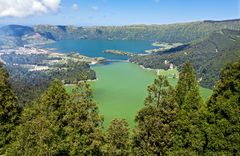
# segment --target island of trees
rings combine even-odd
[[[132,53],[120,50],[104,50],[103,53],[113,54],[114,55],[127,56],[134,56],[134,54]]]

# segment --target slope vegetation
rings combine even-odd
[[[203,86],[211,88],[214,84],[214,83],[218,78],[221,68],[223,68],[224,64],[229,63],[236,60],[240,58],[240,31],[235,30],[223,29],[223,30],[212,33],[209,36],[197,41],[192,42],[184,48],[180,50],[171,51],[170,55],[168,50],[164,55],[164,51],[160,54],[151,55],[145,56],[140,56],[132,57],[130,60],[146,67],[151,68],[163,68],[167,69],[169,66],[164,63],[166,59],[177,66],[181,68],[182,64],[187,61],[192,62],[197,72],[199,78]]]
[[[49,33],[55,40],[70,39],[99,39],[122,40],[150,40],[157,41],[155,40],[173,43],[174,42],[183,42],[181,43],[189,42],[196,39],[204,37],[209,34],[217,30],[225,29],[240,30],[240,19],[235,20],[217,21],[202,21],[198,22],[182,23],[162,25],[142,25],[120,26],[109,26],[85,27],[63,26],[41,25],[35,26],[34,29],[37,32],[44,34]]]

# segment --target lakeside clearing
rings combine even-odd
[[[159,48],[157,48],[146,50],[144,51],[149,54],[154,53],[162,52],[168,50],[173,49],[171,48],[176,48],[184,45],[181,43],[171,43],[159,42],[156,42],[152,43],[152,46],[157,47]]]

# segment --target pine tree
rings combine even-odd
[[[191,89],[187,94],[185,98],[184,102],[180,110],[177,115],[177,121],[175,122],[175,126],[176,130],[174,136],[174,145],[173,147],[168,154],[171,155],[202,155],[204,152],[204,147],[206,143],[206,135],[205,131],[206,121],[205,114],[206,116],[206,109],[200,95],[199,96],[198,86],[196,86]]]
[[[199,85],[196,79],[193,69],[189,63],[185,64],[181,73],[180,74],[181,79],[179,81],[177,88],[177,94],[181,94],[177,96],[179,104],[181,106],[179,111],[177,115],[177,120],[174,122],[176,131],[174,132],[173,146],[168,153],[170,155],[202,155],[204,152],[204,147],[206,143],[206,134],[204,130],[206,123],[205,114],[206,116],[206,108],[202,99],[199,93]]]
[[[42,95],[40,99],[35,102],[30,106],[26,106],[22,114],[21,119],[21,125],[17,127],[16,132],[17,130],[17,136],[16,140],[7,151],[7,155],[56,155],[64,153],[64,146],[62,136],[63,132],[61,127],[63,127],[62,118],[63,114],[61,110],[63,105],[69,99],[68,95],[65,90],[63,85],[60,81],[54,80],[46,92]]]
[[[129,135],[130,137],[129,131],[128,124],[126,120],[122,119],[114,119],[110,124],[107,130],[106,135],[105,144],[102,148],[104,155],[117,156],[128,156],[130,153],[130,144]]]
[[[220,79],[216,84],[213,94],[207,104],[209,112],[208,121],[208,129],[207,127],[208,136],[207,155],[240,155],[240,59],[239,61],[231,64],[227,65],[221,73]]]
[[[4,69],[3,64],[0,63],[0,155],[3,154],[8,146],[14,139],[13,131],[18,124],[18,119],[20,112],[20,107],[18,106],[18,102],[17,98],[14,94],[10,86],[9,81],[9,76],[6,70]]]
[[[176,119],[176,115],[178,110],[178,106],[175,100],[175,92],[173,88],[169,84],[165,76],[159,76],[154,82],[154,84],[148,87],[148,96],[145,101],[145,107],[139,111],[136,117],[137,127],[134,131],[133,142],[132,140],[133,151],[134,155],[165,155],[169,148],[172,147],[172,142],[174,131],[173,123]]]
[[[159,107],[160,103],[161,105],[164,99],[165,101],[165,97],[168,96],[169,90],[172,89],[169,83],[166,78],[167,77],[164,77],[160,75],[161,76],[157,77],[159,78],[154,80],[154,84],[148,87],[148,95],[146,99],[145,100],[145,105],[147,106],[151,105],[154,106]]]
[[[197,83],[197,79],[192,66],[191,63],[187,62],[189,63],[185,63],[182,68],[180,73],[179,74],[179,79],[176,87],[177,97],[177,101],[180,106],[182,105],[185,99],[185,97],[190,90],[191,90],[192,86]]]
[[[95,101],[93,99],[92,91],[89,84],[84,82],[79,84],[77,88],[72,93],[69,101],[64,107],[64,112],[66,113],[63,118],[64,125],[65,140],[66,146],[71,156],[72,155],[80,155],[78,154],[87,155],[101,155],[101,147],[103,143],[103,134],[101,130],[102,129],[103,117],[98,114],[98,108]]]

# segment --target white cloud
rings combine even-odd
[[[99,10],[98,6],[93,6],[90,8],[94,11],[98,11]]]
[[[159,3],[161,1],[159,0],[153,0],[154,2]]]
[[[78,11],[79,9],[78,4],[74,3],[72,6],[73,11]]]
[[[57,11],[58,10],[60,6],[61,0],[42,0],[43,4],[51,10],[53,11]]]
[[[61,1],[62,0],[0,0],[0,17],[12,16],[13,17],[23,17],[38,14],[47,13],[51,11],[55,12],[59,9]]]

